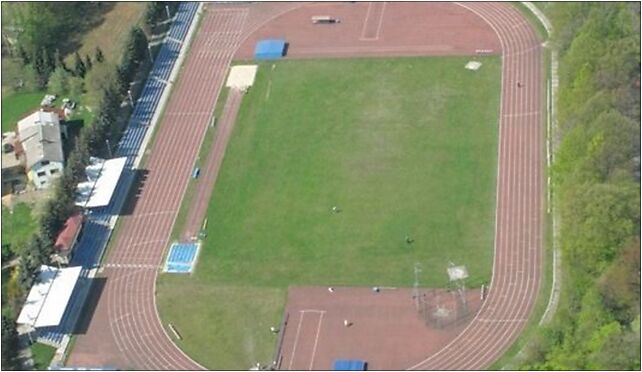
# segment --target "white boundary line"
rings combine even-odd
[[[288,368],[291,371],[295,357],[300,335],[301,328],[305,314],[310,313],[320,314],[318,322],[312,354],[310,362],[309,370],[312,370],[319,338],[323,317],[326,312],[327,311],[315,309],[306,309],[302,310],[299,310],[300,316],[298,324],[293,347]]]
[[[370,15],[373,2],[369,2],[367,11],[362,28],[362,31],[360,36],[360,40],[364,40],[365,38],[365,33]]]
[[[364,41],[375,41],[379,40],[380,33],[384,16],[385,14],[385,10],[387,2],[383,2],[382,8],[379,15],[379,19],[375,35],[375,37],[365,37],[365,34],[370,16],[372,6],[375,2],[369,2],[367,13],[359,40]]]
[[[309,370],[312,370],[313,368],[314,361],[318,343],[321,327],[322,322],[325,311],[321,311],[320,314],[317,330],[315,337],[315,341],[314,343],[312,355],[311,357]]]
[[[295,337],[295,339],[292,352],[290,358],[290,362],[287,370],[291,370],[292,368],[293,361],[296,353],[296,349],[298,344],[298,340],[300,335],[300,331],[305,311],[301,311],[299,322],[297,327],[297,331]]]

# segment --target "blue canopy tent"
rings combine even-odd
[[[362,371],[366,370],[367,364],[365,361],[359,360],[348,360],[340,359],[335,361],[333,366],[333,370],[338,371]]]
[[[255,58],[259,60],[272,59],[278,59],[282,58],[285,54],[286,48],[286,41],[283,39],[265,39],[260,41],[256,44],[255,53]]]

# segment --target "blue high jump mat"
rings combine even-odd
[[[168,273],[192,273],[200,247],[200,244],[196,243],[173,243],[167,256],[164,271]]]

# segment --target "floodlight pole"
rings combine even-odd
[[[167,14],[168,20],[171,18],[169,8],[166,4],[165,7],[165,9]]]
[[[127,92],[130,103],[130,105],[133,107],[134,106],[133,99],[131,92],[131,89],[128,89]]]
[[[108,151],[110,159],[112,158],[112,153],[110,145],[109,139],[105,139],[106,144]]]
[[[31,334],[35,329],[34,325],[30,326],[28,331],[26,332],[28,336],[30,343],[31,346],[34,343]]]

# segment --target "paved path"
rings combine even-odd
[[[190,239],[197,236],[202,226],[209,205],[209,201],[215,187],[217,178],[223,159],[228,142],[231,136],[243,96],[243,92],[237,89],[231,89],[227,98],[220,120],[217,120],[217,124],[215,136],[209,155],[204,164],[196,187],[195,194],[187,214],[186,224],[182,235],[184,239]]]

